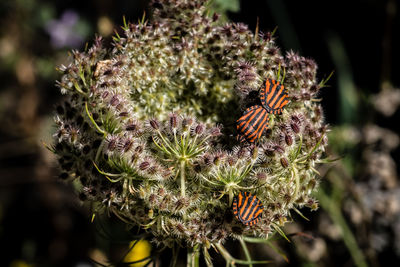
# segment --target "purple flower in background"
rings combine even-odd
[[[50,20],[45,26],[46,30],[50,36],[52,46],[56,48],[71,47],[75,48],[80,46],[84,39],[82,35],[78,30],[78,26],[79,16],[75,11],[71,10],[65,10],[60,19],[56,20],[57,19]]]

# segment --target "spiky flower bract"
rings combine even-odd
[[[249,236],[266,237],[287,221],[291,211],[306,206],[316,210],[318,203],[310,196],[320,182],[315,167],[319,162],[327,141],[322,109],[315,98],[324,83],[316,80],[316,63],[289,51],[284,56],[277,46],[271,33],[255,35],[243,23],[221,23],[216,15],[209,16],[204,0],[156,0],[152,3],[154,10],[151,21],[123,25],[124,36],[115,36],[112,49],[105,49],[100,38],[96,38],[92,47],[84,52],[74,51],[72,63],[59,69],[63,74],[57,84],[66,99],[57,109],[54,151],[58,157],[63,172],[61,177],[78,185],[80,199],[95,204],[97,213],[113,213],[130,226],[135,226],[151,234],[155,243],[160,246],[209,247],[214,244],[218,249],[225,239]],[[290,101],[282,115],[271,115],[269,131],[256,144],[237,143],[234,123],[244,110],[258,101],[258,90],[265,78],[277,79],[287,88]],[[260,221],[252,226],[245,226],[231,216],[232,198],[244,189],[260,199],[265,208]]]

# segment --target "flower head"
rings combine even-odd
[[[55,151],[60,159],[65,179],[75,179],[82,184],[81,199],[98,203],[101,208],[98,212],[113,212],[127,223],[151,234],[157,244],[168,246],[178,243],[182,246],[202,246],[209,248],[211,244],[219,244],[230,236],[237,238],[247,235],[268,236],[274,228],[284,224],[291,209],[306,206],[315,209],[317,204],[310,195],[318,183],[316,167],[327,143],[321,107],[313,99],[321,85],[316,81],[316,63],[292,52],[282,55],[271,34],[265,34],[263,39],[254,35],[245,24],[221,23],[217,16],[209,17],[204,0],[159,0],[152,2],[154,12],[151,21],[124,25],[124,36],[116,36],[113,50],[105,50],[99,38],[87,52],[74,52],[73,63],[60,69],[63,74],[58,84],[66,99],[56,118]],[[236,140],[235,122],[249,105],[261,105],[258,91],[265,79],[277,80],[286,87],[290,100],[281,115],[270,113],[268,128],[255,143],[249,145]],[[225,215],[231,213],[233,197],[245,190],[256,196],[265,208],[258,223],[248,226],[233,218],[229,219]]]

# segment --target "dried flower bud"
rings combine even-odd
[[[220,14],[216,13],[214,13],[212,19],[213,22],[215,22],[220,18]]]
[[[136,163],[139,158],[139,154],[137,153],[133,153],[131,157],[131,161],[132,163]]]
[[[285,136],[285,141],[288,146],[291,146],[293,143],[293,139],[291,135],[287,134]]]
[[[149,168],[150,166],[150,162],[146,161],[142,162],[139,166],[140,170],[144,171],[145,170]]]
[[[111,137],[106,141],[108,142],[107,147],[108,150],[110,151],[114,151],[116,149],[118,140],[117,139],[116,137]]]
[[[247,156],[248,150],[244,147],[240,147],[237,152],[237,156],[239,159],[243,158]]]
[[[183,224],[179,223],[176,225],[176,228],[179,232],[181,234],[185,234],[186,232],[186,230]]]
[[[123,152],[127,152],[131,149],[133,145],[133,141],[129,139],[126,139],[124,143],[123,144],[123,148],[122,146]]]
[[[160,197],[161,195],[161,197],[165,195],[165,193],[166,193],[164,188],[160,187],[158,190],[158,192],[157,192]]]
[[[263,172],[257,172],[256,175],[257,180],[259,180],[261,182],[265,182],[267,178],[267,174]]]
[[[300,126],[304,121],[305,119],[303,114],[295,114],[291,116],[291,121],[299,124]]]
[[[111,98],[110,103],[110,105],[113,106],[117,106],[119,103],[120,102],[117,95],[115,95]]]
[[[227,159],[227,161],[230,166],[234,166],[237,161],[237,160],[238,159],[233,156],[228,156]]]
[[[290,194],[286,193],[286,195],[285,193],[283,197],[285,204],[289,204],[291,202],[292,198],[292,196]]]
[[[149,203],[153,205],[156,203],[157,195],[153,194],[152,193],[149,197]]]
[[[202,124],[198,124],[195,128],[195,133],[196,135],[200,135],[203,134],[204,130],[204,126]]]
[[[298,134],[300,131],[300,124],[298,122],[294,122],[294,120],[290,125],[291,128],[294,133]]]
[[[130,123],[132,124],[128,124],[125,129],[128,131],[137,132],[139,128],[138,124],[134,123]]]
[[[135,149],[134,151],[137,153],[142,153],[144,149],[144,146],[142,145],[138,145]]]
[[[150,125],[152,129],[157,130],[159,130],[160,126],[158,121],[156,119],[153,119],[149,120],[149,125]]]
[[[215,136],[220,136],[221,134],[221,132],[220,127],[214,127],[211,129],[210,130],[209,134],[212,136],[217,137]]]
[[[175,210],[180,210],[186,208],[189,204],[189,200],[186,198],[182,197],[178,199],[177,200],[175,203]]]
[[[289,166],[289,162],[286,158],[282,157],[280,160],[280,162],[283,168],[287,168]]]
[[[273,150],[279,153],[279,154],[283,154],[285,151],[283,147],[277,144],[276,143],[273,147]]]
[[[107,98],[109,95],[109,91],[104,91],[101,96],[103,99]]]
[[[173,114],[170,114],[169,119],[170,128],[172,129],[176,129],[177,127],[178,122],[178,118],[176,114],[175,113],[171,113]]]
[[[182,127],[185,129],[189,128],[193,123],[194,122],[193,118],[187,117],[183,119],[182,122]]]
[[[159,170],[157,166],[155,165],[150,166],[147,170],[147,173],[151,175],[153,175],[157,174]]]
[[[270,143],[266,143],[268,144],[264,144],[263,147],[264,154],[269,157],[270,157],[274,156],[275,149],[274,148],[274,144]]]

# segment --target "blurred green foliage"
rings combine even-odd
[[[240,9],[240,1],[238,0],[214,0],[213,3],[214,8],[216,12],[222,13],[231,12],[238,12]]]

